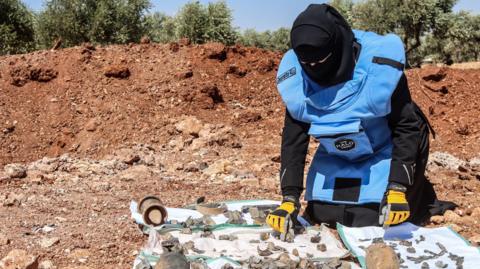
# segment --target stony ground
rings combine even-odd
[[[89,45],[56,51],[44,51],[0,58],[0,220],[0,259],[15,249],[21,250],[11,254],[26,258],[28,253],[38,258],[42,268],[131,268],[132,261],[146,240],[129,218],[129,202],[149,194],[159,195],[167,206],[187,205],[203,195],[209,201],[233,199],[266,198],[279,199],[278,178],[280,137],[284,110],[274,84],[276,67],[280,59],[279,54],[251,48],[228,47],[218,44],[196,46],[181,42],[166,45],[140,44],[125,46],[94,47]],[[407,71],[412,95],[429,117],[438,135],[432,143],[432,156],[428,174],[440,198],[453,201],[461,206],[456,210],[432,219],[431,226],[448,224],[472,242],[480,242],[480,154],[479,90],[480,71],[475,69],[462,70],[429,67]],[[317,143],[312,140],[309,160]]]

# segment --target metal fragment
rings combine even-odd
[[[326,245],[322,243],[323,244],[318,244],[317,246],[317,250],[322,251],[320,252],[325,252],[327,250],[327,246]]]
[[[429,269],[429,267],[428,263],[424,262],[421,264],[421,269]]]
[[[418,244],[423,241],[425,241],[425,237],[422,235],[420,235],[419,239],[415,239],[416,244]]]
[[[261,234],[260,232],[260,240],[264,241],[268,240],[268,239],[270,236],[270,234],[266,232],[262,232]]]
[[[415,248],[411,247],[409,247],[405,250],[409,253],[413,253],[412,254],[416,253],[416,252]]]
[[[435,264],[436,267],[439,268],[447,268],[448,264],[446,264],[441,261],[436,261]]]
[[[412,242],[410,241],[405,240],[401,240],[399,243],[399,245],[403,246],[410,247],[412,246]]]
[[[379,237],[375,238],[373,238],[372,243],[373,244],[380,243],[384,243],[384,242],[383,238]]]
[[[316,235],[311,237],[310,240],[311,243],[319,243],[321,240],[321,235],[319,234]]]
[[[268,247],[264,249],[260,248],[260,246],[257,246],[257,251],[259,255],[263,257],[272,255],[274,253],[269,249],[268,248]]]
[[[190,228],[183,228],[181,231],[182,234],[192,234],[192,229]]]
[[[463,268],[464,258],[464,257],[456,255],[452,253],[449,253],[449,259],[455,262],[457,269],[459,269]]]
[[[244,224],[247,222],[243,219],[242,214],[240,211],[228,211],[224,213],[224,214],[227,219],[226,223],[233,224]]]

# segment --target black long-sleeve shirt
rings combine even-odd
[[[391,98],[391,112],[388,116],[388,121],[392,134],[393,149],[389,181],[399,183],[407,187],[413,183],[415,160],[416,162],[418,151],[418,146],[420,142],[420,129],[422,118],[417,116],[415,105],[412,100],[405,75],[403,75],[400,80]],[[280,176],[282,192],[283,196],[289,196],[300,197],[303,190],[303,183],[305,160],[308,149],[309,141],[308,129],[310,128],[310,124],[293,119],[287,109],[282,137],[281,156],[281,167]]]

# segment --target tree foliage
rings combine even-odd
[[[210,3],[206,6],[201,4],[197,1],[188,3],[182,8],[176,17],[177,25],[177,36],[187,38],[194,43],[203,43],[211,41],[221,42],[227,44],[233,44],[236,39],[236,32],[231,23],[233,19],[231,12],[226,3],[222,1],[214,3]]]
[[[45,9],[38,16],[38,28],[39,42],[42,46],[47,47],[51,46],[55,39],[61,38],[64,45],[68,46],[77,45],[83,42],[90,42],[106,44],[115,43],[124,43],[138,41],[145,32],[145,13],[150,6],[150,0],[48,0],[45,4]]]
[[[27,52],[35,48],[35,36],[33,15],[20,0],[2,0],[0,3],[0,54],[11,54]]]

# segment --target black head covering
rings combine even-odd
[[[324,86],[329,86],[350,80],[352,78],[355,62],[353,45],[354,39],[354,35],[350,27],[343,17],[332,7],[326,4],[310,4],[296,19],[292,27],[291,34],[291,41],[292,47],[300,61],[303,69],[314,81]],[[326,59],[324,63],[318,63],[314,66],[305,63],[317,62]]]

